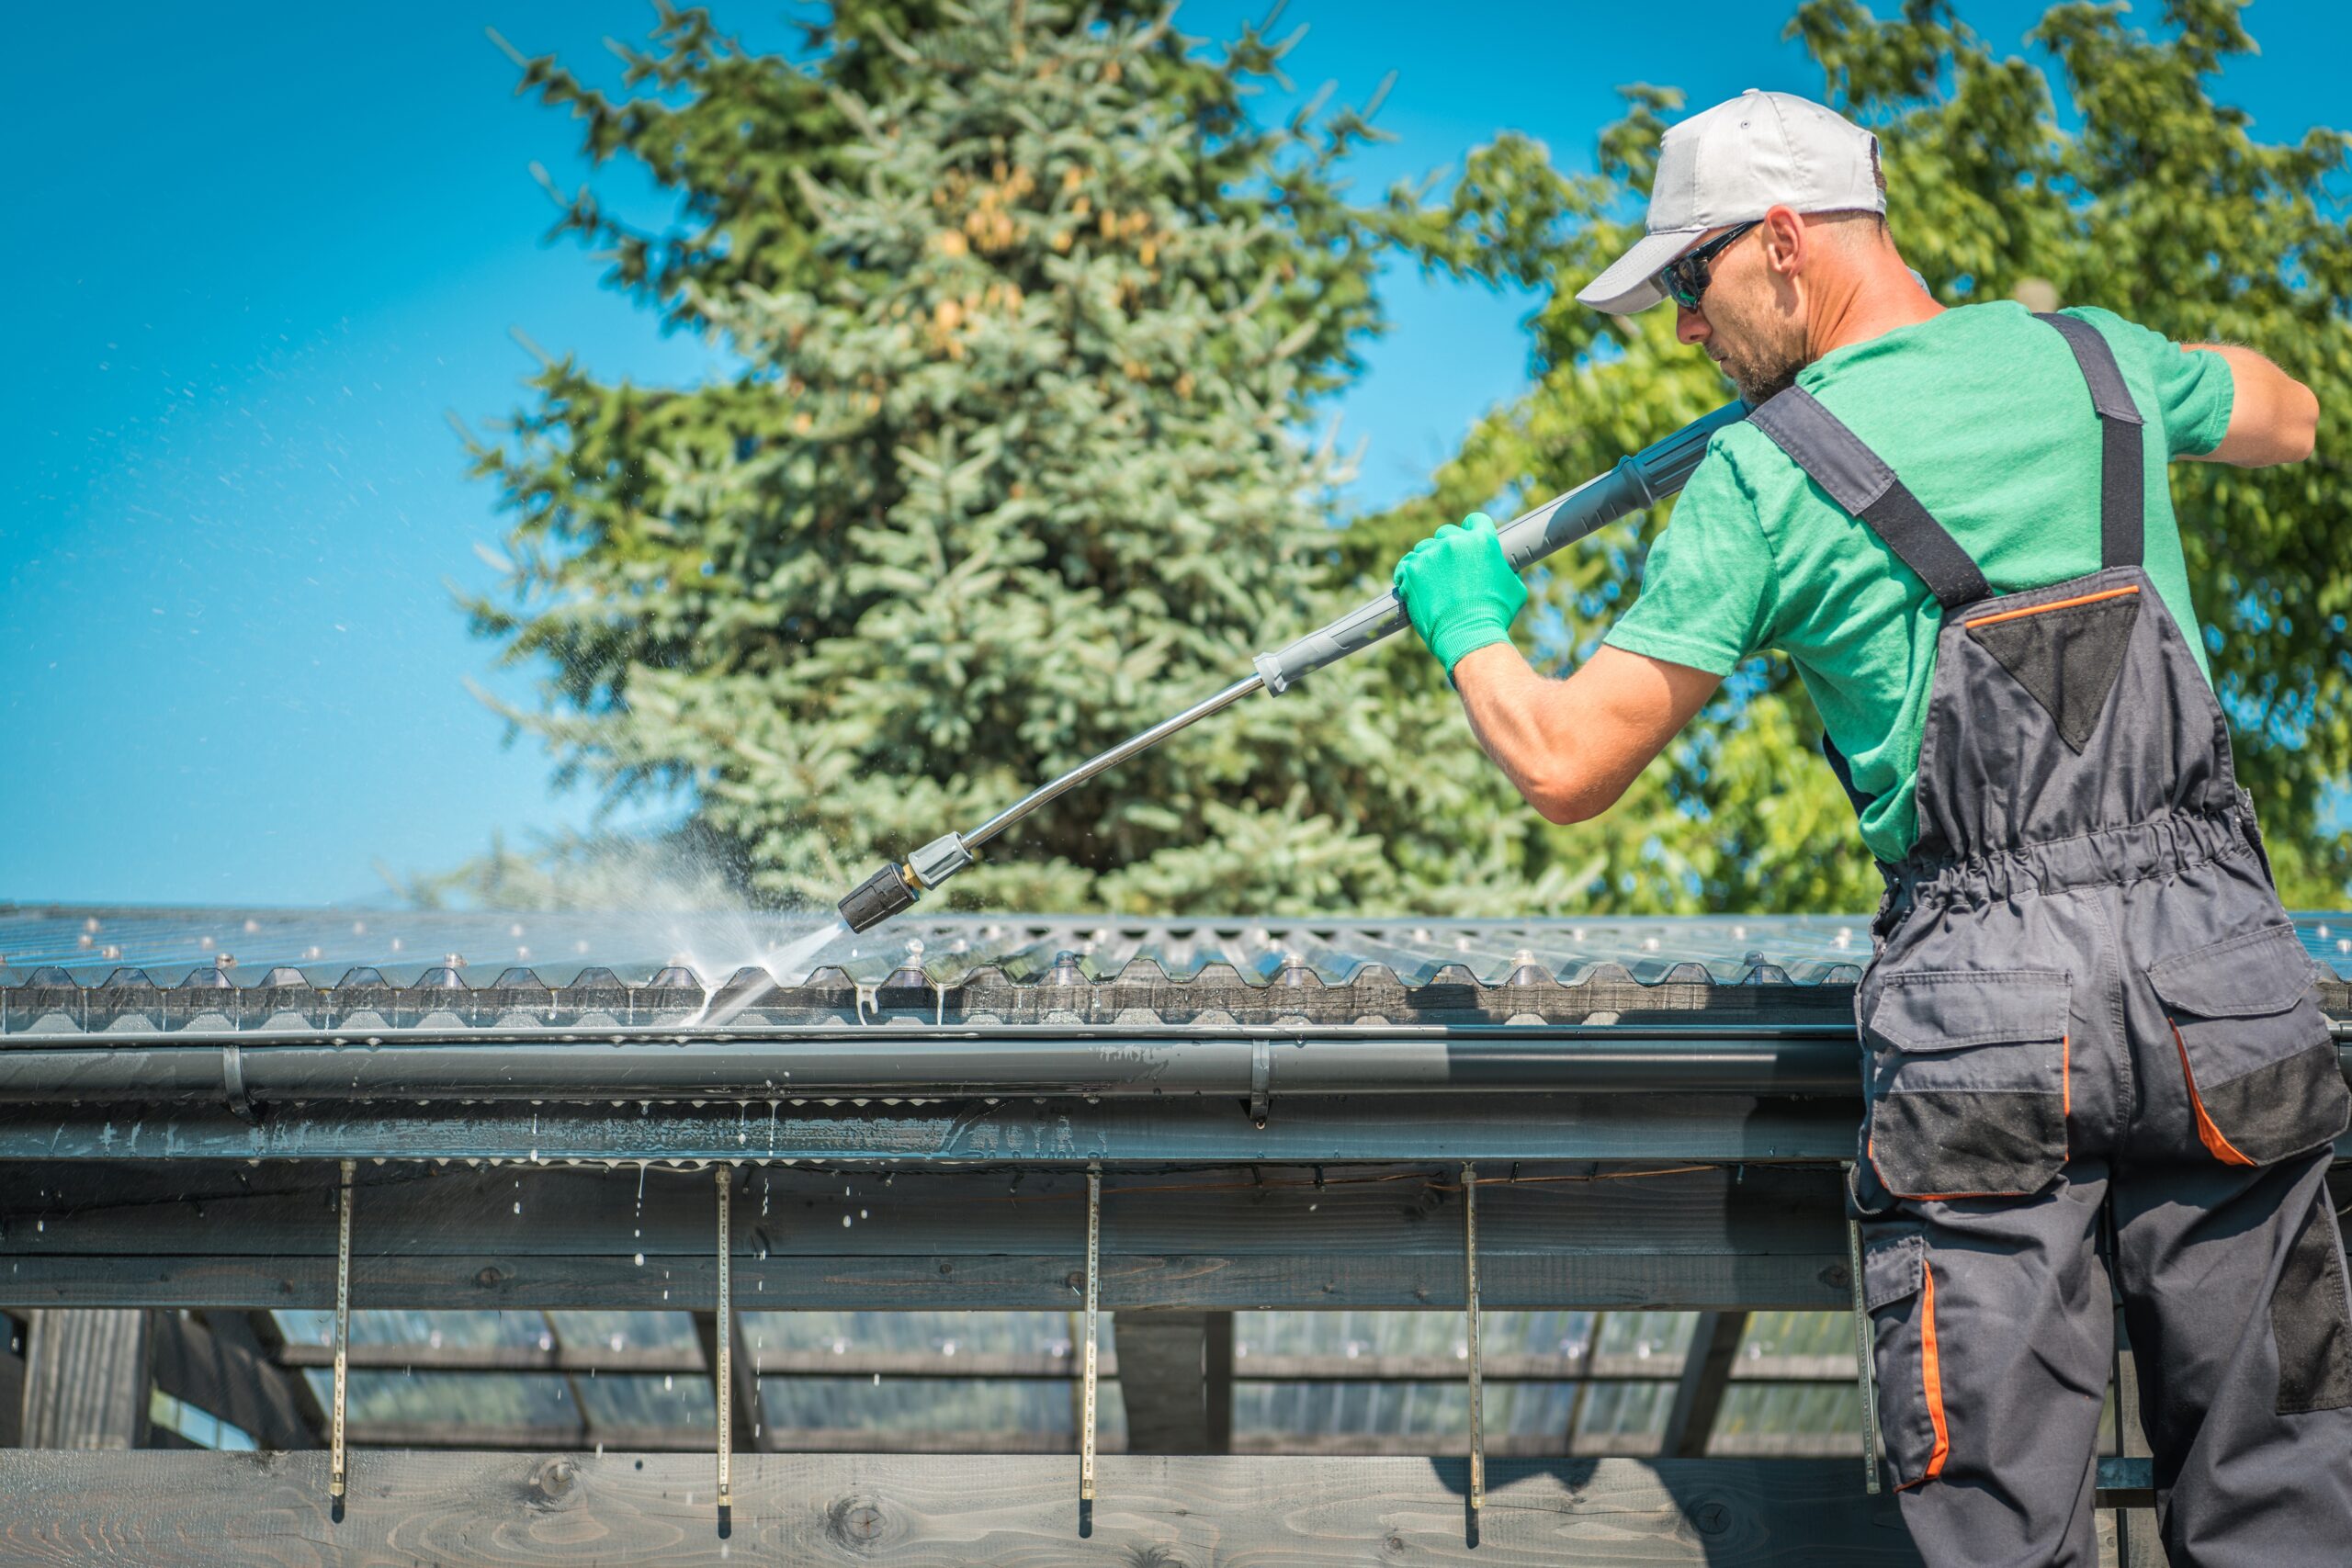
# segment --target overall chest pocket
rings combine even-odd
[[[2234,1165],[2266,1165],[2321,1145],[2345,1132],[2352,1108],[2328,1022],[2313,994],[2314,969],[2290,925],[2275,925],[2175,954],[2148,965],[2147,979],[2163,1002],[2175,1036],[2199,1142],[2217,1160]]]
[[[1866,1034],[1871,1048],[1865,1148],[1882,1183],[1898,1197],[1927,1198],[2026,1195],[2040,1190],[2059,1174],[2067,1156],[2069,977],[2053,970],[1902,972],[1887,977],[1869,1014]]]

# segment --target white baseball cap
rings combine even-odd
[[[1582,304],[1612,314],[1634,314],[1666,299],[1655,275],[1710,230],[1761,218],[1773,206],[1785,206],[1800,213],[1859,210],[1884,212],[1876,137],[1820,104],[1794,95],[1754,90],[1685,118],[1664,132],[1643,239],[1576,296]]]

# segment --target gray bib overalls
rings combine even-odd
[[[1750,419],[1926,583],[1943,612],[1917,772],[1918,842],[1888,880],[1858,999],[1867,1101],[1851,1197],[1861,1218],[1885,1459],[1917,1545],[1935,1568],[2093,1568],[2095,1451],[2113,1345],[2110,1283],[2120,1292],[2154,1463],[2162,1537],[2175,1565],[2300,1568],[2352,1564],[2352,1327],[2343,1243],[2323,1176],[2352,1107],[2307,958],[2278,902],[2215,696],[2143,567],[2143,423],[2104,338],[2081,321],[2048,315],[2086,381],[2103,440],[2100,570],[2056,584],[2002,593],[1887,466],[1801,388],[1781,393]],[[2059,515],[2036,526],[2087,529],[2090,519]]]

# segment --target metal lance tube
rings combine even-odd
[[[1401,600],[1392,591],[1276,651],[1257,655],[1255,674],[1099,754],[1042,785],[968,833],[948,832],[898,863],[887,863],[839,901],[839,911],[851,931],[865,931],[912,906],[921,896],[973,863],[977,852],[991,839],[1073,787],[1261,689],[1278,697],[1311,672],[1385,639],[1409,623]],[[1512,570],[1521,571],[1600,528],[1679,492],[1699,462],[1713,433],[1747,416],[1747,405],[1736,400],[1687,425],[1637,454],[1622,458],[1612,469],[1516,518],[1498,531]]]

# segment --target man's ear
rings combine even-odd
[[[1768,265],[1779,276],[1792,276],[1802,270],[1807,259],[1810,238],[1803,217],[1785,206],[1776,206],[1768,209],[1762,220],[1762,243]]]

